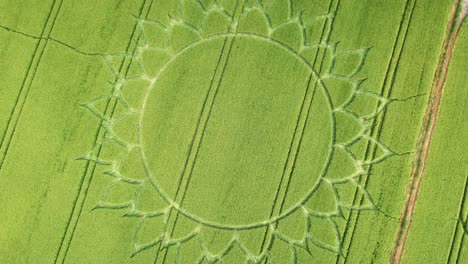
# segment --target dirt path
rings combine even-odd
[[[390,257],[390,263],[400,263],[408,233],[410,228],[420,186],[426,166],[427,158],[436,123],[444,86],[455,43],[462,24],[468,13],[468,0],[459,0],[454,3],[451,11],[447,27],[442,50],[439,59],[439,61],[433,82],[430,97],[424,118],[422,127],[420,133],[417,150],[415,156],[412,169],[405,202],[400,219],[400,223],[394,247]],[[455,17],[461,3],[463,6],[459,16]]]

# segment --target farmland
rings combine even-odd
[[[468,259],[466,236],[468,232],[468,175],[467,64],[468,26],[462,22],[463,4],[461,0],[361,0],[258,0],[123,0],[81,1],[58,0],[4,0],[0,2],[0,132],[0,263],[407,263],[465,263]]]

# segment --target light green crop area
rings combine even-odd
[[[396,242],[419,138],[446,32],[452,1],[390,0],[104,0],[100,1],[76,0],[1,0],[0,5],[0,199],[0,263],[388,263]],[[455,45],[434,134],[411,228],[401,258],[401,263],[463,263],[468,260],[467,228],[467,101],[467,36],[464,24]]]

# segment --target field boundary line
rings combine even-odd
[[[398,232],[395,241],[395,245],[390,257],[390,262],[400,264],[403,253],[405,244],[411,225],[413,215],[416,204],[421,182],[424,174],[429,150],[432,140],[437,121],[438,114],[443,93],[444,86],[458,33],[468,10],[464,9],[462,5],[468,5],[468,1],[455,0],[452,9],[450,13],[443,45],[440,55],[431,90],[431,94],[428,102],[421,129],[416,152],[408,186],[406,198],[401,217]],[[457,19],[457,11],[462,7],[460,14]]]
[[[408,12],[411,0],[407,0],[403,12],[395,39],[385,75],[382,85],[380,93],[385,94],[384,96],[388,98],[391,96],[392,90],[398,67],[411,21],[412,16],[416,5],[416,0],[414,1],[411,10]],[[349,243],[346,249],[346,256],[343,256],[345,264],[347,261],[347,256],[352,245],[355,230],[360,216],[360,211],[355,212],[350,212],[343,236],[343,243],[346,239],[350,227],[351,229],[351,236],[349,239]],[[385,109],[382,114],[371,128],[370,133],[378,139],[380,138],[387,111]],[[374,157],[376,154],[377,146],[371,144],[367,144],[364,156],[367,157]],[[363,203],[363,197],[358,198],[358,190],[356,190],[353,199],[353,204],[355,204],[359,198],[359,204]],[[370,176],[365,178],[364,186],[368,185]],[[340,257],[338,254],[335,263],[339,263]],[[350,219],[354,217],[355,219],[351,225]],[[405,22],[407,22],[405,31],[403,32]],[[372,170],[372,164],[369,168],[370,173]],[[399,40],[403,37],[401,41]]]
[[[49,36],[51,37],[44,37],[32,35],[12,28],[5,26],[0,24],[0,29],[2,29],[8,32],[20,35],[24,37],[33,39],[38,40],[47,40],[55,43],[63,47],[71,50],[79,54],[86,56],[102,56],[113,55],[111,54],[107,54],[99,52],[93,52],[80,50],[79,48],[75,47],[70,44],[56,38]],[[117,53],[116,53],[115,55],[121,55]]]

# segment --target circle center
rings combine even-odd
[[[264,223],[297,205],[314,187],[329,157],[332,135],[332,124],[330,107],[325,93],[318,85],[308,66],[287,48],[266,39],[250,36],[225,36],[202,41],[191,46],[178,54],[160,72],[154,85],[147,94],[141,128],[142,146],[150,178],[162,195],[178,205],[185,214],[193,219],[221,227],[251,225],[255,223]]]

